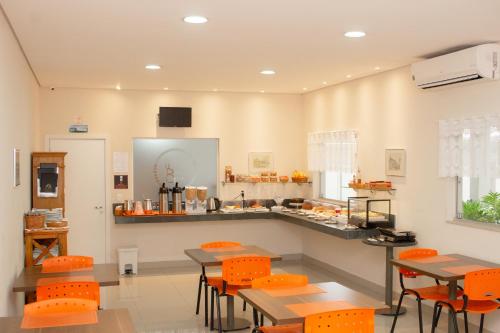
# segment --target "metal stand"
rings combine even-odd
[[[386,264],[385,289],[385,303],[388,307],[388,308],[376,311],[376,314],[384,315],[389,316],[395,316],[396,314],[397,306],[393,305],[393,269],[391,261],[394,257],[394,247],[407,247],[416,245],[416,242],[403,242],[399,243],[385,242],[372,242],[365,240],[361,241],[365,244],[373,246],[380,246],[385,247],[386,251],[386,259],[385,266]],[[400,310],[399,315],[406,314],[406,308],[401,306]]]
[[[251,324],[249,320],[242,318],[234,318],[234,296],[229,295],[226,296],[227,316],[222,318],[222,330],[226,332],[229,331],[236,331],[250,328]],[[214,326],[215,330],[219,329],[218,328],[218,321],[215,321]]]

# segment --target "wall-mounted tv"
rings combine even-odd
[[[159,107],[159,127],[191,127],[191,118],[192,108],[188,107]]]

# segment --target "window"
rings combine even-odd
[[[348,187],[349,182],[352,180],[352,174],[350,173],[332,171],[320,172],[320,197],[326,199],[342,201],[347,201],[349,196],[350,197],[357,195],[354,190]]]
[[[440,121],[440,177],[457,177],[457,193],[456,198],[457,218],[482,222],[500,224],[500,115],[481,117],[471,119]]]

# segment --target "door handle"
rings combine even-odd
[[[94,209],[103,209],[103,206],[95,206]]]

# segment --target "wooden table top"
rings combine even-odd
[[[380,310],[388,307],[382,302],[334,282],[326,282],[309,285],[321,288],[325,292],[319,293],[305,294],[285,296],[279,296],[271,295],[263,289],[243,289],[238,292],[239,296],[241,297],[272,321],[272,323],[277,325],[303,323],[304,318],[298,315],[287,307],[288,305],[327,301],[344,301],[356,307],[368,307]]]
[[[98,324],[68,326],[38,329],[21,329],[22,317],[0,317],[0,332],[5,333],[28,333],[32,332],[41,333],[111,333],[135,333],[136,331],[128,311],[127,309],[113,309],[107,310],[98,311]]]
[[[194,261],[203,266],[218,266],[222,265],[222,260],[231,256],[239,256],[250,255],[267,256],[271,258],[271,261],[280,261],[282,257],[273,253],[263,249],[256,246],[248,245],[241,245],[243,246],[231,247],[227,248],[207,249],[187,249],[183,252]]]
[[[471,271],[492,268],[499,268],[500,264],[490,262],[478,259],[457,254],[439,255],[435,262],[427,262],[423,259],[420,261],[405,259],[395,259],[391,261],[393,265],[401,267],[439,280],[448,281],[455,281],[464,279],[466,271]]]
[[[115,286],[119,285],[119,273],[117,264],[95,264],[92,271],[79,271],[60,273],[41,273],[41,265],[23,268],[23,270],[14,282],[13,289],[14,292],[28,292],[35,291],[38,284],[62,281],[77,281],[80,277],[84,280],[88,278],[92,281],[98,282],[100,286]]]

